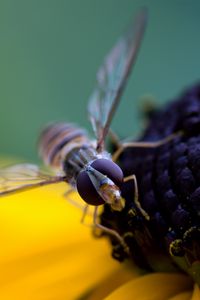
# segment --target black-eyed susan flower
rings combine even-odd
[[[153,299],[178,299],[182,300],[189,299],[197,300],[200,295],[197,287],[193,290],[193,282],[188,276],[180,273],[147,273],[129,261],[121,264],[111,258],[109,245],[105,239],[94,239],[89,228],[84,226],[79,222],[81,214],[78,209],[63,199],[62,195],[66,188],[62,183],[60,187],[48,187],[7,197],[1,199],[0,212],[1,229],[0,234],[1,243],[0,252],[0,265],[1,269],[0,288],[0,299],[7,300],[25,300],[30,299],[47,300],[54,299],[58,300],[71,299]]]
[[[200,299],[199,282],[199,175],[198,171],[200,142],[198,131],[200,116],[198,105],[200,98],[200,86],[195,86],[161,112],[155,112],[142,138],[144,140],[154,140],[162,138],[176,131],[183,130],[186,134],[155,150],[129,149],[121,156],[119,162],[125,174],[135,173],[138,180],[141,205],[151,219],[147,222],[134,206],[133,199],[134,189],[126,184],[122,193],[126,200],[126,208],[121,212],[113,212],[109,206],[105,206],[101,216],[102,224],[115,229],[123,236],[130,249],[129,258],[121,246],[111,237],[113,257],[124,262],[120,263],[110,256],[110,246],[106,238],[95,239],[89,228],[80,224],[81,210],[67,202],[62,196],[66,190],[66,185],[47,187],[2,198],[0,205],[0,221],[1,225],[0,236],[1,243],[0,252],[0,299],[27,299],[50,300],[79,299],[98,300],[102,299],[113,300],[123,299],[154,300],[195,300]]]
[[[200,284],[200,215],[199,207],[200,199],[200,179],[199,175],[200,149],[200,139],[199,135],[200,123],[200,86],[196,85],[188,90],[177,100],[171,103],[163,110],[153,112],[148,126],[141,138],[142,141],[154,141],[161,140],[173,133],[182,131],[184,135],[179,135],[169,142],[157,148],[131,148],[123,152],[119,161],[126,177],[135,173],[138,183],[141,206],[149,216],[148,222],[138,211],[133,199],[135,191],[127,185],[123,188],[123,193],[126,200],[126,209],[121,213],[113,213],[107,205],[101,217],[101,221],[103,225],[114,228],[123,236],[130,248],[131,255],[130,256],[137,265],[149,271],[161,271],[180,270],[186,272],[192,277],[194,281]],[[111,239],[113,246],[113,256],[119,260],[124,260],[127,256],[120,245]]]

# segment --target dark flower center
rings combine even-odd
[[[125,176],[135,174],[138,182],[139,194],[139,200],[143,209],[147,212],[150,217],[149,221],[145,220],[135,206],[133,200],[134,192],[132,187],[129,182],[125,183],[122,188],[122,194],[126,201],[125,209],[121,212],[113,212],[107,204],[101,216],[101,222],[103,225],[116,230],[122,235],[130,248],[131,258],[140,266],[149,270],[159,270],[163,271],[178,268],[185,270],[193,276],[196,281],[200,282],[200,165],[200,85],[196,85],[185,92],[177,99],[169,104],[162,110],[151,113],[151,118],[147,127],[140,140],[143,141],[157,141],[162,139],[175,132],[183,131],[184,135],[175,139],[160,147],[155,149],[143,149],[131,148],[124,151],[119,160],[119,164],[123,171]],[[127,256],[120,245],[110,236],[113,247],[113,256],[119,260],[124,260]]]

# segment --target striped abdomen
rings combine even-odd
[[[63,164],[66,159],[70,153],[76,150],[74,149],[79,149],[85,145],[90,145],[90,142],[84,130],[76,127],[72,124],[66,123],[58,123],[54,124],[50,124],[42,131],[39,142],[39,153],[43,160],[45,164],[54,167],[52,168],[57,168],[63,170]]]

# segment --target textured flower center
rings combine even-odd
[[[137,179],[139,191],[139,200],[142,207],[150,217],[150,221],[146,220],[136,208],[133,200],[134,192],[129,182],[122,187],[122,195],[126,200],[126,204],[125,209],[121,212],[114,212],[106,205],[101,218],[102,224],[110,228],[114,228],[123,236],[130,248],[131,252],[131,257],[138,265],[151,270],[170,270],[176,267],[189,272],[199,283],[200,271],[200,158],[200,84],[186,91],[179,99],[171,103],[161,111],[155,111],[152,115],[149,124],[140,140],[145,141],[157,141],[162,139],[175,132],[182,130],[184,134],[161,146],[155,149],[146,148],[146,149],[131,148],[124,151],[119,160],[119,164],[126,176],[135,174]],[[113,256],[121,261],[127,257],[122,248],[112,237]]]

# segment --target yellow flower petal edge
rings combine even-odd
[[[179,293],[190,290],[192,287],[192,282],[189,277],[181,274],[156,273],[145,275],[133,280],[132,280],[113,292],[109,296],[104,299],[109,300],[119,300],[123,299],[130,300],[136,299],[139,300],[167,300],[171,297],[175,296]]]
[[[194,288],[194,290],[191,300],[200,300],[200,289],[197,284],[196,284]]]
[[[142,275],[142,272],[136,266],[132,265],[131,266],[127,264],[123,263],[122,265],[119,265],[119,269],[115,270],[101,281],[98,284],[98,286],[88,294],[87,300],[99,300],[103,299],[116,289],[120,287],[120,286],[133,279],[133,278],[137,278]]]
[[[7,300],[25,300],[30,299],[44,300],[57,299],[55,300],[77,299],[84,294],[98,285],[97,284],[114,272],[120,270],[122,266],[111,258],[110,253],[110,248],[106,240],[102,239],[95,240],[91,234],[91,229],[81,224],[80,220],[82,213],[79,209],[68,203],[62,196],[68,187],[64,184],[60,184],[55,186],[41,188],[7,197],[1,198],[0,205],[0,238],[1,242],[0,253],[0,299]]]
[[[196,284],[192,294],[192,282],[187,276],[179,274],[169,274],[157,273],[144,275],[135,266],[127,264],[120,264],[112,259],[110,255],[110,247],[106,240],[102,239],[95,240],[91,233],[91,229],[80,224],[82,213],[78,208],[72,205],[62,196],[68,187],[65,183],[53,186],[45,187],[0,199],[0,238],[1,242],[0,253],[0,299],[5,300],[73,300],[77,299],[98,300],[106,299],[111,300],[123,299],[150,300],[200,300],[199,288]],[[74,194],[73,199],[79,202],[79,198]]]
[[[192,291],[187,291],[185,292],[177,294],[179,295],[173,296],[174,297],[167,299],[170,300],[191,300],[192,295]]]

